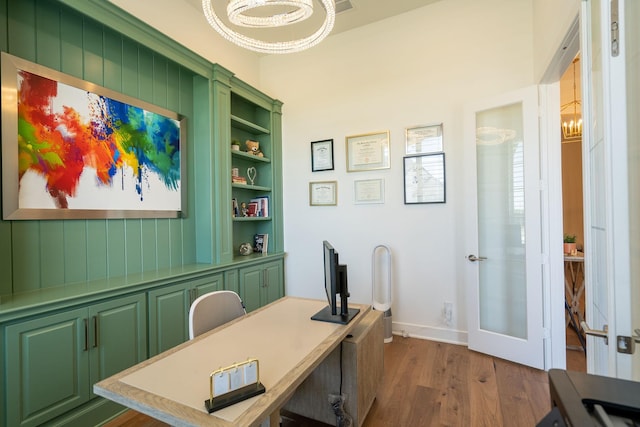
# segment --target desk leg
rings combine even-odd
[[[277,410],[270,414],[269,421],[269,426],[272,427],[278,427],[280,424],[280,410]]]

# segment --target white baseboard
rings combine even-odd
[[[435,327],[396,322],[392,322],[392,333],[397,336],[408,337],[431,340],[435,341],[468,346],[468,333],[465,331],[456,330],[448,328]]]

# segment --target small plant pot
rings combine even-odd
[[[566,255],[573,254],[571,255],[576,254],[577,250],[576,247],[576,243],[564,243],[564,254]]]

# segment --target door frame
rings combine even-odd
[[[543,321],[549,338],[545,340],[545,369],[557,368],[566,369],[566,335],[564,273],[564,258],[562,246],[563,227],[562,194],[562,171],[562,162],[560,110],[560,81],[563,73],[571,64],[576,55],[580,52],[580,28],[579,11],[577,11],[567,34],[558,48],[545,73],[539,86],[540,130],[540,157],[542,188],[541,200],[542,224],[542,250],[545,255],[543,271],[543,306],[545,310]],[[585,288],[585,292],[591,292]]]

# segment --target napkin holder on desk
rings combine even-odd
[[[259,361],[256,359],[250,359],[245,362],[238,363],[214,371],[209,375],[210,389],[210,398],[205,400],[205,405],[209,413],[219,410],[254,396],[264,393],[267,389],[260,383],[259,372]]]

